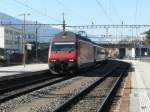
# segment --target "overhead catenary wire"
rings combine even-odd
[[[137,24],[137,20],[138,12],[139,8],[138,10],[139,6],[139,0],[136,0],[136,2],[135,6],[136,4],[135,9],[134,22],[134,24]],[[136,35],[138,39],[138,29],[136,27]]]
[[[139,35],[139,28],[136,28],[136,37],[138,41],[137,44],[138,42],[139,52],[139,56],[141,60],[141,49],[142,43],[141,39]],[[137,24],[137,19],[139,8],[138,10],[139,6],[139,0],[136,0],[136,2],[135,6],[136,4],[135,9],[134,22],[134,24]]]
[[[121,24],[122,20],[121,17],[118,12],[115,6],[114,5],[112,0],[109,0],[111,6],[113,11],[115,12],[115,14],[120,22]]]
[[[138,10],[139,0],[136,0],[136,2],[135,6],[136,4],[135,9],[134,20],[134,24],[137,24],[137,20]]]
[[[92,21],[85,17],[80,14],[74,10],[67,6],[59,0],[55,0],[57,3],[70,12],[71,12],[80,17],[80,19],[84,20],[82,21],[87,21],[91,23],[92,23]]]
[[[104,14],[111,24],[112,22],[113,24],[113,21],[111,17],[110,17],[105,9],[99,0],[95,0],[98,5],[101,9]]]
[[[37,9],[32,7],[27,4],[24,3],[17,0],[12,0],[15,2],[18,4],[19,4],[37,13],[43,16],[47,17],[56,22],[61,22],[61,21],[51,16],[50,16],[47,14],[39,10],[37,10]]]

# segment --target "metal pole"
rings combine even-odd
[[[135,41],[133,33],[134,33],[133,28],[132,29],[132,42],[135,54],[134,57],[134,61],[136,58],[136,48]]]
[[[140,37],[140,61],[142,58],[142,41]]]
[[[36,44],[35,42],[36,48],[36,55],[35,53],[36,57],[36,61],[38,61],[38,42],[37,44],[38,40],[37,42],[38,38],[38,33],[37,24],[37,20],[36,23]]]
[[[108,38],[108,27],[105,28],[106,30],[105,38],[106,42],[107,43],[109,39]],[[109,43],[108,42],[108,44],[109,44]]]
[[[123,26],[124,22],[122,21],[121,25],[122,23],[121,32],[121,42],[123,39]],[[124,53],[125,56],[123,57],[126,57],[126,47],[125,50],[125,55]],[[121,44],[120,43],[120,47],[122,47],[123,47],[123,45],[121,46]]]
[[[64,12],[63,15],[63,32],[65,32],[65,25],[66,25],[65,21]]]
[[[23,14],[24,18],[24,25],[22,26],[24,26],[23,30],[24,28],[23,33],[23,64],[25,68],[26,60],[26,55],[25,42],[25,18],[26,20],[25,16],[27,15]]]
[[[22,44],[23,48],[23,64],[25,68],[26,65],[26,49],[25,48],[26,42],[25,37],[26,39],[26,30],[25,32],[26,28],[25,30],[26,20],[26,15],[30,15],[30,13],[25,14],[27,13],[23,13],[19,15],[24,17],[22,18],[24,19],[23,22],[24,20],[23,27],[23,38],[22,36],[23,40],[23,44],[22,42],[23,46]]]
[[[136,31],[138,42],[139,46],[138,44],[139,50],[139,58],[141,61],[141,55],[142,51],[141,53],[142,47],[141,49],[142,46],[141,39],[138,33],[138,29],[136,27]]]

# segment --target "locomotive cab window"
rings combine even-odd
[[[64,42],[60,43],[53,43],[52,46],[51,50],[54,51],[71,51],[75,50],[76,46],[75,48],[75,43],[74,42],[62,43]]]

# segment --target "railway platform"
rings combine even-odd
[[[11,78],[18,77],[22,77],[26,75],[31,75],[41,72],[41,73],[47,71],[48,71],[48,64],[38,63],[34,64],[26,64],[25,68],[23,65],[12,66],[6,67],[0,67],[0,79],[6,78],[10,77],[8,78],[13,77]]]
[[[132,62],[134,69],[133,73],[132,71],[131,82],[131,87],[130,102],[129,101],[130,107],[129,105],[130,112],[150,112],[150,62],[145,62],[138,60],[133,60],[129,62]]]

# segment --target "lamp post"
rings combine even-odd
[[[19,16],[23,16],[24,21],[23,26],[23,37],[22,35],[23,43],[22,42],[23,50],[23,64],[25,68],[26,60],[26,52],[25,48],[26,42],[25,37],[26,39],[26,31],[25,27],[26,21],[26,16],[32,15],[29,13],[21,13],[23,14],[19,14]]]

